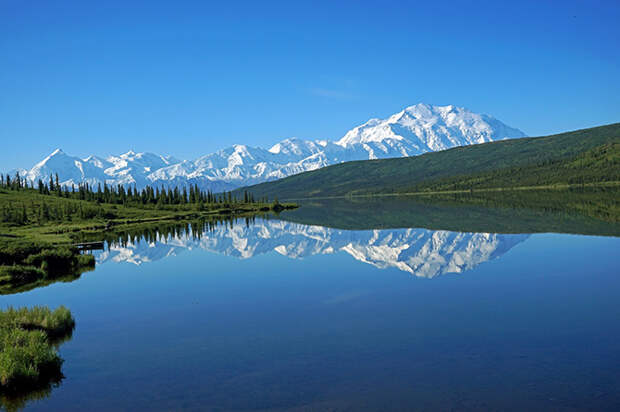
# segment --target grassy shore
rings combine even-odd
[[[107,230],[114,227],[156,222],[190,220],[216,218],[223,216],[243,217],[266,212],[279,212],[283,210],[297,207],[295,203],[229,202],[202,204],[164,205],[122,205],[99,203],[40,194],[31,189],[14,190],[0,189],[0,210],[16,211],[25,215],[22,223],[0,222],[0,241],[12,242],[16,240],[59,245],[74,243],[80,232],[94,232]],[[49,218],[41,219],[39,212],[44,208],[51,211]]]
[[[230,198],[226,201],[177,204],[111,204],[40,193],[33,189],[20,188],[16,190],[4,187],[0,189],[0,237],[0,295],[20,292],[65,279],[73,280],[82,273],[94,269],[95,261],[92,255],[82,254],[75,244],[87,238],[91,240],[104,240],[107,233],[125,230],[150,224],[201,220],[205,221],[248,217],[263,213],[278,213],[283,210],[298,207],[294,204],[282,204],[278,202],[241,202]]]
[[[70,336],[75,326],[75,322],[69,310],[62,306],[53,311],[46,307],[23,308],[17,309],[10,308],[0,312],[0,394],[24,391],[30,388],[35,389],[60,376],[62,361],[57,352],[56,345],[58,341]]]
[[[352,194],[333,196],[323,196],[289,199],[293,201],[321,200],[332,199],[374,198],[389,197],[400,197],[419,196],[424,197],[436,195],[471,194],[498,193],[502,193],[538,191],[566,191],[578,189],[616,188],[620,187],[620,181],[611,181],[609,182],[574,184],[562,184],[529,186],[514,186],[486,188],[468,189],[462,189],[428,190],[407,192],[389,193]]]
[[[0,240],[0,295],[20,292],[26,290],[61,279],[67,276],[76,277],[86,271],[94,269],[95,263],[94,256],[81,254],[75,246],[59,246],[48,243],[15,238],[8,240],[4,239]]]

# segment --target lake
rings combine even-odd
[[[75,315],[76,328],[71,339],[60,346],[65,380],[40,398],[23,401],[26,411],[185,410],[429,410],[620,409],[620,239],[617,226],[592,218],[540,209],[529,214],[511,209],[476,210],[432,209],[433,217],[420,214],[429,207],[396,205],[390,219],[382,220],[359,211],[377,210],[377,205],[312,205],[274,217],[121,235],[96,254],[97,268],[70,283],[58,283],[19,294],[0,297],[1,305],[66,305]]]

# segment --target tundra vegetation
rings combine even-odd
[[[95,189],[87,184],[71,187],[60,185],[58,176],[50,177],[48,182],[39,181],[34,184],[17,176],[0,175],[0,294],[15,293],[59,280],[74,279],[84,272],[94,268],[95,261],[92,255],[82,254],[76,244],[89,235],[92,240],[103,240],[104,233],[138,225],[195,220],[219,220],[251,216],[260,213],[278,212],[297,206],[293,204],[282,204],[276,200],[269,202],[266,198],[258,200],[247,192],[238,198],[230,192],[218,194],[201,190],[195,186],[183,189],[147,188],[140,190],[134,188],[99,186]]]
[[[70,311],[62,306],[52,311],[47,307],[37,306],[30,308],[10,308],[0,311],[0,406],[9,411],[22,409],[27,399],[46,397],[52,386],[59,383],[62,378],[61,368],[63,361],[60,357],[57,350],[60,344],[70,338],[75,327],[75,321]]]

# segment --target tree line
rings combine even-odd
[[[101,203],[124,205],[174,205],[197,204],[225,204],[232,205],[246,203],[268,203],[268,198],[262,198],[257,201],[252,193],[244,191],[242,200],[230,191],[216,194],[209,190],[205,191],[200,189],[196,184],[181,189],[177,187],[171,188],[146,186],[140,190],[135,186],[111,185],[98,183],[96,189],[90,183],[80,183],[76,188],[75,184],[67,185],[60,184],[58,174],[49,177],[49,181],[45,182],[40,179],[35,184],[17,174],[12,179],[9,175],[0,174],[0,187],[12,190],[34,189],[43,195],[52,195],[65,198],[90,201]]]

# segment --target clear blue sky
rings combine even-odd
[[[620,1],[507,1],[339,2],[224,2],[217,4],[204,1],[72,1],[0,0],[0,170],[30,166],[57,147],[78,156],[118,154],[132,149],[192,158],[237,143],[267,147],[285,137],[338,139],[349,129],[373,117],[384,117],[417,102],[458,105],[493,115],[533,136],[620,121]]]

